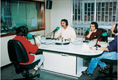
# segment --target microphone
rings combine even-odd
[[[27,38],[33,38],[35,45],[36,45],[35,35],[33,35],[29,33],[27,34]]]
[[[56,32],[60,29],[60,27],[56,27],[56,29],[54,29],[51,33],[50,32],[47,36],[53,33],[53,38],[45,38],[48,39],[54,39],[55,33]]]
[[[61,27],[56,27],[56,29],[51,32],[55,32],[59,30],[60,28]]]
[[[53,40],[55,36],[55,32],[57,32],[60,28],[61,27],[56,27],[56,28],[53,32]]]
[[[99,39],[102,37],[106,37],[108,35],[107,32],[105,32],[103,33],[97,37],[97,40],[95,45],[94,46],[96,47],[96,51],[98,47],[102,47],[101,46],[97,44]]]
[[[34,36],[32,34],[28,33],[27,36],[28,38],[32,38]]]

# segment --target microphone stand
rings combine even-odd
[[[29,36],[28,35],[26,36],[28,40],[29,37],[32,38],[33,38],[35,44],[36,46],[36,42],[35,37],[36,35],[29,34]]]
[[[50,35],[51,33],[52,37],[53,38],[45,38],[48,39],[52,39],[52,40],[56,38],[54,38],[55,36],[55,30],[51,32],[46,36],[46,37]]]
[[[46,36],[46,39],[52,39],[48,37],[47,36],[48,36],[53,33],[51,32]]]
[[[101,46],[97,44],[99,39],[100,39],[101,36],[99,36],[97,40],[95,45],[94,45],[96,48],[97,51],[99,46],[100,48]]]
[[[35,36],[33,34],[32,36],[34,40],[35,46],[36,44]]]
[[[88,43],[89,41],[85,39],[86,37],[87,32],[84,33],[84,38],[83,43]]]
[[[55,36],[55,31],[53,31],[53,38],[51,39],[56,39],[54,38]]]

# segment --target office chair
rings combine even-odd
[[[98,28],[102,30],[102,33],[106,33],[107,35],[106,36],[102,36],[103,40],[102,38],[102,41],[107,42],[108,42],[108,34],[106,30],[102,28]]]
[[[106,63],[106,64],[110,65],[109,68],[109,69],[108,73],[104,72],[98,72],[104,74],[106,76],[99,76],[95,79],[97,80],[101,80],[102,79],[106,80],[106,78],[110,78],[108,79],[113,80],[113,77],[115,79],[116,78],[117,80],[117,72],[115,72],[117,71],[113,72],[113,65],[116,65],[117,67],[117,60],[104,59],[101,60],[101,61]]]
[[[10,60],[14,65],[15,69],[15,70],[17,74],[22,73],[22,76],[26,78],[21,78],[24,79],[31,79],[30,75],[29,77],[29,70],[34,68],[36,64],[37,65],[39,61],[39,60],[33,63],[25,65],[21,65],[20,63],[24,63],[29,61],[27,53],[24,47],[21,42],[20,42],[17,40],[9,40],[8,43],[8,52]],[[39,75],[41,74],[38,74],[32,77],[32,78],[37,77],[41,76]]]

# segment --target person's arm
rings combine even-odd
[[[60,28],[55,34],[55,38],[59,39],[63,38],[61,36],[61,32],[62,32]]]
[[[63,37],[60,36],[56,38],[58,39],[59,40]]]
[[[71,41],[71,38],[68,38],[68,41]]]
[[[39,48],[40,44],[40,43],[36,43],[36,44]]]
[[[89,38],[90,38],[90,37],[93,32],[93,31],[90,30],[90,31],[86,37]]]
[[[108,43],[102,43],[98,42],[98,45],[102,45],[107,46],[110,44]]]
[[[40,44],[38,43],[35,44],[37,45],[32,44],[30,41],[26,41],[25,45],[26,43],[27,45],[27,47],[29,51],[30,52],[34,54],[36,53]]]
[[[93,39],[93,41],[97,41],[97,39]]]
[[[111,31],[113,33],[111,34],[118,35],[118,33],[114,33],[114,29],[116,25],[117,24],[112,25]]]
[[[112,34],[116,35],[115,34],[113,31],[115,27],[115,24],[113,24],[111,30]]]
[[[106,48],[100,47],[102,48],[98,48],[98,50],[103,51],[110,51],[108,50],[110,49]],[[96,50],[96,47],[90,47],[90,49],[95,50]]]
[[[117,52],[117,36],[115,36],[115,39],[111,41],[107,47],[105,48],[98,48],[98,50],[108,51],[113,52],[113,51]],[[90,47],[90,49],[97,49],[94,47]]]
[[[71,37],[67,39],[69,40],[67,41],[71,41],[75,40],[76,36],[76,33],[73,27],[72,30],[71,30],[67,33],[70,34],[71,33]],[[70,31],[71,31],[72,32],[70,32]]]
[[[98,48],[98,50],[103,51],[109,51],[109,49],[107,48]]]

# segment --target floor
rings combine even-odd
[[[42,70],[41,70],[36,73],[40,73],[40,78],[34,78],[34,80],[95,80],[95,78],[100,74],[98,72],[99,68],[98,66],[94,72],[93,76],[91,77],[86,76],[82,75],[78,78],[71,77],[69,76],[65,76],[51,72],[46,71]],[[19,80],[16,78],[23,78],[21,74],[16,74],[15,71],[14,66],[11,64],[5,67],[1,68],[1,80],[11,80],[16,79]],[[102,80],[110,80],[108,79],[99,79]],[[113,79],[116,80],[118,79]]]

